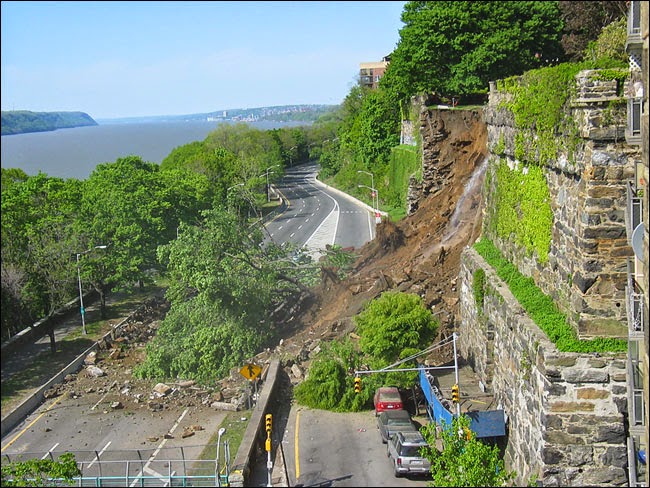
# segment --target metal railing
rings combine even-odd
[[[627,200],[626,223],[626,227],[628,242],[631,244],[632,233],[643,220],[643,200],[637,193],[636,187],[632,181],[627,181]]]
[[[226,473],[219,472],[216,459],[195,459],[187,456],[195,456],[198,452],[209,453],[209,449],[216,451],[216,446],[163,447],[159,453],[151,449],[121,450],[97,452],[93,451],[74,451],[75,459],[82,474],[74,479],[74,486],[119,487],[168,486],[203,486],[208,487],[225,486],[227,482]],[[49,458],[55,461],[65,452],[50,451],[28,453],[2,454],[2,463],[24,462],[31,459],[44,459]],[[65,486],[61,480],[52,479],[50,484],[56,486]]]
[[[635,258],[628,258],[628,267],[626,293],[626,298],[628,325],[628,329],[630,337],[638,336],[643,337],[645,322],[644,302],[645,298],[643,291],[636,279]]]

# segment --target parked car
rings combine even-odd
[[[411,417],[408,411],[404,410],[391,410],[381,412],[377,417],[377,425],[381,437],[382,443],[386,443],[396,432],[417,432],[418,430]]]
[[[401,395],[397,387],[388,387],[379,387],[375,393],[373,399],[375,410],[375,416],[378,416],[381,412],[391,410],[402,410],[404,407]]]
[[[431,466],[430,461],[421,455],[420,451],[422,447],[426,447],[427,443],[420,432],[396,432],[388,442],[387,449],[387,454],[393,465],[394,473],[395,477],[412,474],[425,475],[429,474]]]

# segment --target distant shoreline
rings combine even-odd
[[[49,132],[64,128],[72,128],[98,125],[98,123],[87,114],[83,112],[42,112],[20,111],[2,111],[1,116],[1,128],[0,132],[2,136],[41,132]]]

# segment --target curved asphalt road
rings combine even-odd
[[[275,243],[279,245],[290,243],[303,249],[317,261],[326,246],[336,244],[342,247],[352,247],[357,248],[374,238],[374,217],[368,206],[341,192],[325,185],[317,180],[318,164],[307,164],[288,169],[284,177],[275,186],[285,199],[286,207],[284,211],[266,224],[268,233]]]

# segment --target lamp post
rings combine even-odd
[[[222,435],[225,433],[226,429],[224,428],[220,428],[218,432],[217,451],[216,456],[217,482],[217,486],[221,487],[221,475],[219,467],[219,455],[221,440]]]
[[[366,188],[370,189],[372,193],[371,193],[373,200],[373,205],[375,213],[377,213],[378,210],[377,207],[374,207],[375,202],[375,198],[377,198],[377,203],[378,201],[378,194],[377,190],[373,187],[370,187],[366,185],[358,185],[359,188],[363,187]]]
[[[278,166],[279,165],[275,165],[268,167],[265,172],[266,178],[266,187],[267,199],[267,203],[270,202],[270,195],[269,176],[269,171],[273,168]]]
[[[293,155],[293,150],[297,148],[297,146],[293,146],[287,151],[289,152],[290,166],[291,167],[293,166],[292,162],[293,160],[292,153]]]
[[[381,223],[381,218],[380,213],[378,208],[379,200],[378,195],[378,191],[373,187],[369,187],[365,185],[358,185],[358,187],[362,187],[370,189],[372,193],[373,199],[373,205],[375,204],[374,199],[375,197],[377,202],[377,206],[373,209],[375,216],[375,222],[377,223]]]
[[[363,173],[371,176],[371,187],[374,188],[374,174],[370,172],[362,170],[358,170],[357,173]],[[377,203],[375,206],[375,194],[376,190],[374,190],[373,195],[373,200],[372,204],[374,209],[378,209],[378,196],[377,199]]]
[[[82,284],[80,274],[80,256],[84,255],[90,252],[95,249],[104,249],[108,246],[104,245],[99,245],[80,253],[76,253],[77,268],[78,276],[78,282],[80,298],[80,311],[82,323],[82,332],[85,336],[87,333],[85,321],[85,311],[83,301],[83,297]]]

